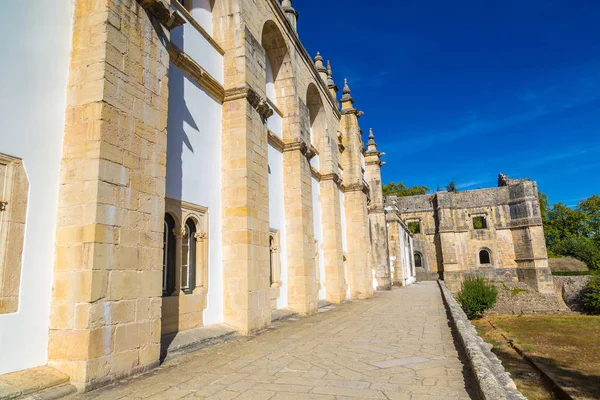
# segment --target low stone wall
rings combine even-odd
[[[459,341],[465,353],[475,381],[481,400],[527,399],[516,389],[516,385],[510,376],[505,370],[499,359],[491,351],[491,345],[487,344],[478,334],[459,305],[450,292],[443,281],[438,281],[444,301],[450,313],[451,322],[457,333]]]
[[[579,312],[583,312],[582,297],[582,293],[583,289],[591,279],[591,276],[554,276],[554,284],[557,296],[560,296],[568,308],[573,311]]]
[[[541,294],[524,282],[505,282],[497,283],[492,284],[498,289],[498,295],[496,305],[491,309],[486,312],[486,314],[505,314],[509,315],[532,314],[549,314],[570,313],[569,308],[565,305],[560,296],[555,293],[549,294]]]

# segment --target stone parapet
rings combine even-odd
[[[450,315],[450,320],[457,334],[461,346],[464,351],[481,399],[486,400],[527,400],[518,390],[510,375],[505,370],[501,362],[491,350],[492,346],[486,343],[482,338],[478,336],[477,332],[446,286],[444,282],[438,281],[443,298]]]

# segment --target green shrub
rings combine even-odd
[[[572,236],[557,241],[551,245],[551,252],[564,256],[569,256],[585,262],[590,269],[600,269],[600,250],[596,245],[594,240],[583,237],[578,237]]]
[[[600,276],[594,276],[590,281],[584,288],[582,292],[582,300],[583,306],[585,311],[591,314],[600,314]]]
[[[469,319],[476,319],[481,318],[486,310],[495,306],[497,297],[497,289],[495,286],[487,284],[483,278],[480,277],[476,278],[468,278],[463,282],[462,289],[458,294],[458,301]]]

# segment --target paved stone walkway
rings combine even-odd
[[[349,302],[339,306],[328,307],[315,316],[275,323],[272,330],[253,337],[238,337],[227,342],[167,361],[159,368],[141,377],[133,378],[87,394],[70,397],[79,400],[156,399],[167,400],[196,398],[205,399],[269,399],[273,400],[292,399],[304,400],[367,399],[415,400],[420,399],[472,399],[470,384],[464,380],[467,374],[456,350],[438,286],[435,282],[424,282],[410,287],[376,294],[373,299]]]

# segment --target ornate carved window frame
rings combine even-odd
[[[281,273],[281,266],[280,243],[280,235],[278,230],[271,229],[269,233],[270,262],[271,270],[270,274],[271,276],[271,287],[277,288],[282,286]]]
[[[183,294],[206,294],[208,291],[209,247],[208,224],[208,208],[179,200],[169,198],[165,198],[165,212],[171,215],[175,220],[175,227],[174,232],[176,239],[176,265],[175,290],[172,295],[177,296]],[[196,230],[194,236],[196,243],[195,272],[195,282],[192,283],[193,289],[183,290],[182,286],[183,248],[182,241],[186,239],[186,232],[185,225],[189,219],[194,222]]]
[[[19,303],[19,294],[21,281],[22,261],[29,188],[29,182],[21,159],[0,153],[0,286],[0,314],[14,313],[18,311]]]

